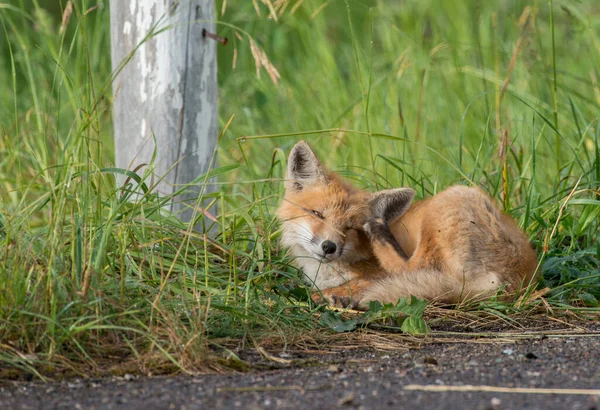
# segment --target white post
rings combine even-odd
[[[178,185],[188,183],[207,171],[217,141],[217,79],[216,40],[203,35],[203,29],[210,33],[215,32],[215,20],[214,0],[110,0],[112,65],[114,71],[138,48],[113,83],[114,105],[113,115],[114,119],[116,167],[133,170],[141,164],[150,164],[154,148],[158,149],[155,171],[155,181],[164,176],[163,182],[157,184],[156,190],[161,194],[168,195],[178,189]],[[181,201],[192,205],[200,190],[199,186],[192,192],[177,198],[176,202],[171,205],[171,211],[178,212],[187,208]],[[181,214],[182,219],[189,220],[193,211],[186,209]],[[153,28],[162,29],[167,29],[147,39]]]

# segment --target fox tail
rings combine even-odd
[[[375,282],[364,292],[360,305],[366,309],[370,301],[378,301],[382,303],[396,303],[399,298],[407,298],[413,296],[427,300],[447,304],[454,304],[462,302],[481,300],[494,295],[503,285],[495,274],[488,274],[477,280],[469,280],[445,274],[435,270],[420,270],[404,274],[385,277]]]

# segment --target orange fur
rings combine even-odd
[[[501,213],[491,199],[478,188],[453,186],[431,198],[411,204],[414,191],[406,188],[370,193],[357,189],[323,167],[307,144],[300,141],[290,153],[286,178],[286,194],[277,212],[283,227],[282,244],[290,249],[296,263],[303,271],[307,282],[320,291],[315,300],[325,299],[336,304],[366,307],[371,300],[395,303],[399,297],[415,296],[450,303],[489,297],[503,287],[509,292],[517,292],[534,280],[537,263],[536,255],[525,235],[511,218]]]

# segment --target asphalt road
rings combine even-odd
[[[416,350],[390,352],[361,349],[349,349],[330,354],[293,353],[285,356],[294,363],[277,369],[241,373],[151,378],[135,377],[90,380],[80,379],[52,383],[30,382],[0,382],[0,409],[267,409],[401,409],[600,409],[600,334],[573,334],[532,339],[492,342],[486,339],[427,344]],[[465,392],[443,391],[466,385],[473,385],[472,389],[481,390],[484,386],[534,389],[523,393],[469,391]],[[566,394],[550,393],[538,389],[559,389]],[[574,392],[568,389],[597,389],[595,393],[591,391]],[[590,326],[590,332],[600,333],[600,326]],[[424,386],[432,386],[440,391],[423,391]]]

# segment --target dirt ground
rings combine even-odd
[[[130,376],[106,379],[75,379],[59,382],[0,382],[0,409],[236,409],[337,409],[383,409],[387,408],[454,409],[600,409],[600,324],[589,322],[583,326],[534,331],[513,329],[508,332],[457,334],[445,332],[443,336],[434,333],[420,342],[394,347],[395,339],[384,332],[372,332],[363,336],[371,342],[369,348],[339,347],[321,351],[301,350],[279,354],[271,352],[283,364],[266,359],[254,350],[243,351],[242,358],[253,365],[251,372],[150,378]],[[508,392],[496,391],[480,391],[486,388],[508,388]],[[472,391],[451,391],[457,388],[469,389]],[[557,393],[540,389],[560,389]],[[521,393],[514,388],[525,388]]]

